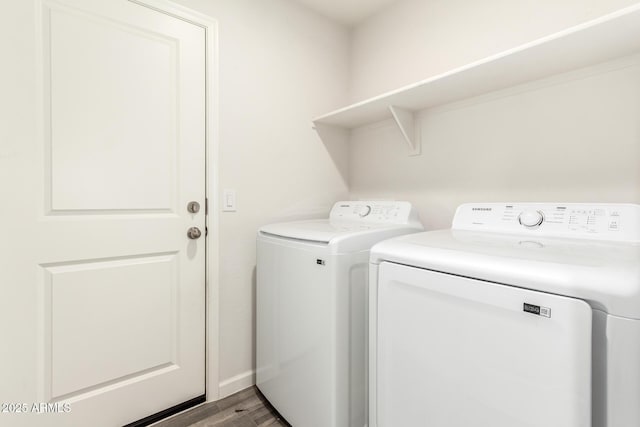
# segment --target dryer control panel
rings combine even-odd
[[[535,235],[554,237],[586,238],[591,239],[634,242],[640,242],[640,205],[632,204],[525,203],[474,203],[461,205],[457,210],[452,225],[452,229],[485,231],[501,233],[528,233]]]
[[[333,221],[355,221],[370,224],[400,224],[419,225],[417,210],[408,202],[398,201],[341,201],[334,204],[329,217]]]

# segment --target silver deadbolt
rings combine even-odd
[[[192,227],[188,229],[187,234],[187,235],[189,238],[194,240],[200,238],[202,234],[201,230],[197,227]]]
[[[200,204],[196,201],[190,201],[187,206],[187,210],[191,213],[198,213],[200,209]]]

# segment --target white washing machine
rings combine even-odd
[[[422,230],[416,210],[407,202],[338,202],[332,208],[329,219],[292,222],[265,226],[260,229],[257,239],[257,358],[257,386],[285,419],[295,427],[363,427],[366,422],[366,375],[367,285],[369,250],[372,245],[384,239]]]
[[[452,229],[413,234],[379,243],[371,249],[370,284],[370,427],[424,426],[441,427],[640,427],[640,205],[620,204],[463,204],[456,212]]]

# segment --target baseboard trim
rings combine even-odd
[[[255,370],[250,370],[230,378],[219,383],[219,398],[221,399],[242,390],[252,386],[255,384]]]

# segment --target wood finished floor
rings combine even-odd
[[[255,386],[241,391],[216,402],[207,403],[152,425],[154,427],[275,427],[280,426],[291,427],[274,409]]]

